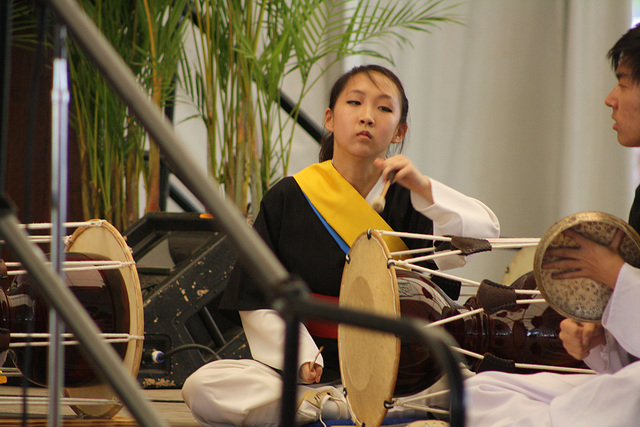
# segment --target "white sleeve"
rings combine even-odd
[[[614,290],[603,314],[602,323],[605,329],[609,331],[624,350],[640,358],[640,333],[638,333],[637,327],[640,323],[640,276],[640,269],[632,267],[631,265],[625,263],[619,273]]]
[[[583,360],[590,368],[599,373],[612,373],[616,372],[627,364],[628,357],[626,353],[617,343],[615,339],[608,331],[605,331],[606,343],[605,345],[600,345],[592,349],[587,357]]]
[[[433,235],[447,235],[480,238],[497,238],[500,234],[500,225],[497,217],[486,205],[447,186],[434,179],[430,178],[434,203],[432,204],[426,199],[411,191],[411,199],[414,209],[432,220],[434,225]],[[441,270],[460,267],[465,264],[465,258],[461,256],[440,258],[436,263]]]
[[[239,312],[242,321],[243,327],[253,358],[254,359],[274,368],[282,370],[284,366],[285,322],[275,310],[269,309],[260,309],[262,310],[244,311]],[[318,349],[314,341],[304,325],[300,323],[300,338],[298,367],[307,362],[313,361],[317,353]],[[323,360],[321,354],[316,362],[323,367]]]
[[[614,373],[631,362],[632,358],[640,356],[640,336],[636,328],[640,321],[640,313],[638,309],[640,302],[640,270],[625,263],[619,272],[614,290],[604,311],[602,319],[602,324],[605,329],[606,344],[592,349],[585,361],[591,368],[599,372]]]

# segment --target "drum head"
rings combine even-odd
[[[104,220],[101,226],[79,228],[73,233],[68,242],[65,251],[70,252],[90,253],[102,255],[113,261],[129,262],[133,264],[120,269],[125,283],[125,287],[129,303],[129,331],[123,331],[135,336],[144,336],[144,317],[141,290],[139,279],[132,254],[124,239],[115,227]],[[107,383],[88,386],[78,387],[68,387],[63,390],[67,397],[120,400],[117,395]],[[71,406],[76,413],[85,417],[96,418],[111,418],[120,411],[123,405],[117,404],[110,405],[87,405]],[[133,339],[127,343],[123,364],[133,377],[137,376],[142,356],[143,340]]]
[[[506,267],[504,274],[501,280],[501,285],[511,286],[514,282],[525,274],[533,271],[534,260],[536,249],[536,247],[526,247],[519,250]]]
[[[539,289],[549,305],[561,314],[579,321],[599,321],[612,292],[609,287],[586,278],[556,280],[551,277],[557,270],[553,269],[542,269],[543,259],[548,248],[562,247],[577,247],[576,243],[571,239],[563,234],[566,229],[572,229],[592,240],[604,245],[609,245],[618,229],[625,233],[618,250],[620,254],[626,262],[636,267],[640,267],[640,236],[629,224],[618,218],[609,214],[598,212],[583,212],[565,217],[552,226],[542,237],[535,254],[534,265],[534,274]]]
[[[393,398],[399,363],[401,342],[395,335],[341,324],[338,328],[338,348],[342,382],[346,390],[346,396],[354,422],[358,425],[380,426],[386,415],[385,401],[389,401]],[[392,317],[400,317],[400,307],[395,268],[386,266],[390,253],[380,234],[370,230],[370,234],[364,233],[357,238],[349,253],[349,259],[344,268],[339,301],[340,306]]]

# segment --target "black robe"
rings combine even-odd
[[[345,254],[314,212],[294,178],[286,176],[269,190],[262,200],[259,214],[253,226],[289,272],[301,278],[308,286],[313,293],[337,297],[340,291],[340,285],[345,259]],[[394,230],[399,231],[426,234],[433,234],[433,225],[432,221],[414,209],[410,199],[410,191],[399,185],[392,184],[387,194],[385,208],[381,216]],[[253,310],[271,307],[269,303],[241,266],[237,265],[231,277],[220,306],[224,309],[241,310]],[[431,243],[429,241],[406,239],[405,242],[410,249]],[[363,223],[363,232],[367,229]]]
[[[635,196],[630,210],[629,219],[629,223],[634,229],[640,233],[640,186],[638,186],[635,192]]]
[[[273,186],[265,195],[261,203],[260,211],[254,223],[255,229],[289,272],[301,278],[314,294],[338,297],[345,260],[345,254],[314,212],[304,194],[293,177],[286,177]],[[387,192],[385,207],[381,216],[393,230],[412,233],[433,234],[433,224],[431,220],[415,210],[412,205],[409,190],[397,184],[392,184]],[[224,310],[252,310],[270,308],[270,303],[244,270],[240,261],[235,267],[221,301],[220,308]],[[322,381],[327,382],[339,379],[339,367],[336,340],[318,337],[313,337],[318,347],[324,346],[323,356],[325,365]],[[423,247],[432,244],[427,240],[404,239],[409,248]],[[459,283],[454,287],[453,294],[459,291]],[[364,223],[362,232],[368,229]]]

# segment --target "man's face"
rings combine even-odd
[[[628,147],[640,147],[640,82],[633,81],[631,77],[630,70],[621,63],[616,70],[616,75],[618,79],[618,83],[605,99],[605,104],[613,109],[612,117],[615,122],[613,129],[617,131],[619,143],[623,146]]]

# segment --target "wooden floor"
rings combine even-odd
[[[23,426],[36,427],[47,427],[49,421],[47,417],[49,410],[48,403],[36,404],[30,403],[28,417],[23,417],[22,412],[23,405],[15,402],[15,398],[23,395],[23,388],[8,385],[0,385],[0,427],[19,427]],[[150,389],[141,391],[161,418],[171,427],[192,427],[201,426],[193,417],[183,400],[179,389]],[[61,413],[63,418],[61,427],[139,427],[140,425],[131,415],[125,407],[111,419],[95,419],[79,418],[69,406],[61,406]],[[388,425],[385,427],[438,427],[449,426],[445,422],[430,420]],[[48,390],[44,388],[28,388],[28,395],[38,398],[48,396]],[[12,404],[2,404],[3,399],[12,400]],[[351,423],[343,426],[331,424],[335,427],[353,427]]]
[[[184,427],[201,426],[195,420],[183,400],[179,389],[154,389],[150,390],[143,390],[144,395],[161,417],[172,427]],[[61,406],[61,412],[63,419],[63,426],[135,427],[139,425],[125,407],[111,419],[105,420],[80,419],[69,406]],[[24,426],[22,411],[23,405],[14,403],[2,405],[3,396],[7,399],[24,395],[20,387],[0,385],[0,426]],[[31,426],[47,426],[47,416],[49,409],[47,404],[35,404],[29,403],[29,414],[26,425]],[[28,392],[29,396],[48,396],[48,390],[43,388],[30,388]]]

